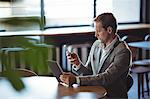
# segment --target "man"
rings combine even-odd
[[[64,73],[64,74],[60,76],[60,78],[64,83],[72,85],[72,84],[76,83],[80,85],[80,86],[84,85],[98,85],[103,86],[106,88],[107,92],[107,96],[113,98],[127,98],[127,76],[129,75],[129,71],[131,62],[131,54],[129,49],[126,43],[120,40],[119,36],[116,34],[117,30],[117,23],[115,18],[113,14],[111,13],[103,13],[95,18],[94,21],[96,30],[95,32],[95,36],[99,39],[95,41],[92,46],[91,49],[87,62],[85,65],[81,62],[77,54],[73,53],[68,53],[67,56],[68,60],[73,64],[73,68],[75,73],[79,75],[77,76],[76,74],[76,76],[71,73]]]

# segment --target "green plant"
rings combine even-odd
[[[47,60],[52,59],[52,55],[53,51],[52,53],[53,46],[48,45],[43,43],[38,43],[33,39],[26,38],[23,36],[13,36],[11,37],[4,37],[3,41],[2,39],[2,45],[3,43],[2,47],[21,47],[25,49],[26,49],[23,53],[23,58],[31,69],[37,73],[41,75],[42,75],[46,74],[51,73],[51,69],[50,71],[47,61]],[[25,87],[21,79],[20,80],[20,75],[17,73],[13,71],[13,67],[12,69],[6,61],[6,64],[4,64],[6,70],[4,74],[3,72],[3,76],[5,76],[10,82],[15,89],[19,91],[23,88]]]

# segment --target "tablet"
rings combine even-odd
[[[58,81],[59,82],[61,82],[60,77],[59,79],[60,76],[63,72],[62,68],[60,66],[57,62],[57,61],[52,60],[48,60],[50,68],[51,69],[53,74],[56,78]]]

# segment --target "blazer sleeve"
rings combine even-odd
[[[87,65],[89,66],[83,66],[85,65],[81,64],[79,69],[78,70],[74,70],[73,68],[73,73],[75,73],[77,75],[82,75],[83,76],[88,75],[92,75],[93,74],[91,66]]]
[[[115,52],[114,60],[103,73],[101,73],[95,76],[91,75],[92,76],[79,76],[80,81],[80,85],[99,85],[106,86],[112,83],[118,79],[120,76],[121,78],[121,75],[129,70],[130,66],[131,57],[131,53],[130,53],[129,49],[125,48],[121,48],[121,50],[114,50]]]

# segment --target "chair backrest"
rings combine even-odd
[[[122,41],[124,41],[128,43],[133,42],[143,41],[145,39],[142,37],[138,37],[130,35],[125,35],[127,36],[122,37]],[[129,47],[132,53],[132,60],[136,60],[137,52],[138,52],[138,48],[130,46]]]
[[[72,70],[71,66],[72,67],[69,61],[67,60],[66,55],[66,51],[68,50],[70,52],[74,52],[78,54],[80,58],[83,63],[86,63],[88,56],[88,55],[90,51],[91,45],[93,44],[89,43],[84,43],[80,44],[68,44],[67,46],[67,44],[63,46],[63,55],[62,56],[63,62],[62,62],[64,67],[65,65],[67,69],[67,71],[71,71]]]
[[[128,43],[132,42],[143,41],[145,39],[142,37],[138,37],[131,35],[127,35],[122,37],[122,41],[126,41]]]
[[[146,35],[144,39],[146,40],[144,41],[150,41],[150,34],[149,34],[147,35]]]
[[[134,81],[131,75],[129,74],[127,77],[127,82],[126,80],[127,88],[127,93],[133,85]]]
[[[22,77],[27,77],[34,76],[38,76],[36,73],[30,70],[18,68],[12,71],[19,73],[18,74]],[[1,73],[0,71],[0,76],[4,76],[6,72],[7,71],[2,71]]]
[[[139,38],[132,36],[124,36],[123,38],[122,36],[122,41],[124,41],[128,43],[132,42],[141,41],[143,40],[143,38]],[[133,81],[134,83],[132,76],[129,74],[127,77],[126,81],[127,91],[128,92],[133,85]],[[129,46],[130,49],[132,53],[132,60],[135,60],[136,59],[137,51],[138,49],[134,47]]]
[[[20,74],[20,76],[24,77],[37,76],[38,76],[36,73],[30,70],[24,69],[22,69],[18,68],[20,69],[16,69],[14,70]]]
[[[41,37],[39,36],[27,36],[23,37],[25,38],[30,42],[35,44],[39,44],[41,41]]]
[[[78,53],[78,54],[84,64],[87,60],[87,57],[91,47],[91,44],[90,43],[86,43],[84,44],[73,44],[68,46],[67,49],[69,52],[73,52]]]

